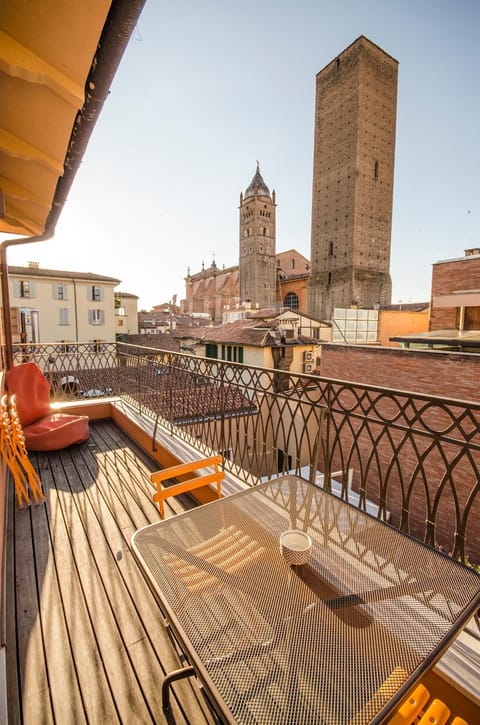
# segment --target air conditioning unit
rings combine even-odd
[[[305,352],[304,353],[304,361],[307,362],[313,362],[314,359],[312,351],[307,351]]]
[[[303,372],[306,373],[313,373],[314,371],[314,363],[312,362],[308,362],[303,364]]]

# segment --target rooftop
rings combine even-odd
[[[476,330],[468,331],[463,331],[456,329],[445,329],[407,335],[392,337],[391,340],[407,344],[416,344],[434,347],[452,347],[457,349],[480,348],[480,331]]]
[[[255,174],[252,179],[244,194],[244,199],[245,199],[259,195],[260,196],[265,196],[270,197],[270,191],[265,183],[261,174],[258,160]]]
[[[9,275],[52,278],[83,280],[88,281],[101,281],[115,284],[119,284],[121,280],[107,276],[89,272],[82,272],[63,270],[57,270],[42,268],[38,266],[28,266],[26,267],[9,265],[8,269]],[[118,293],[125,297],[134,297],[134,295],[129,295],[126,293]]]

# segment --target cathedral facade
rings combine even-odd
[[[208,269],[203,264],[201,271],[193,274],[189,271],[186,279],[186,298],[181,301],[181,311],[187,314],[208,316],[213,322],[221,322],[224,312],[240,308],[272,310],[285,307],[306,312],[307,300],[307,289],[310,271],[310,261],[294,249],[276,253],[275,190],[271,193],[262,176],[258,162],[256,171],[245,192],[240,194],[239,217],[239,265],[219,269],[214,260]]]

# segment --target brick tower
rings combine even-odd
[[[276,293],[275,205],[275,191],[270,192],[261,175],[258,161],[256,172],[244,195],[240,193],[240,216],[239,263],[240,293],[241,303],[251,303],[252,308],[271,309],[275,307]]]
[[[366,38],[362,35],[316,75],[316,99],[311,240],[311,274],[308,290],[308,310],[316,319],[331,319],[334,307],[348,308],[354,305],[367,306],[391,303],[390,255],[398,62]]]

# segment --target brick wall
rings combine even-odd
[[[330,344],[321,346],[321,376],[359,384],[354,394],[349,387],[336,386],[331,423],[335,432],[331,449],[332,470],[340,470],[346,465],[353,470],[353,488],[359,492],[361,484],[365,485],[367,498],[377,502],[380,494],[384,497],[394,525],[400,525],[402,510],[409,509],[409,533],[423,540],[427,529],[427,521],[435,517],[436,543],[450,553],[453,549],[456,534],[463,524],[461,518],[477,484],[480,461],[479,443],[480,413],[466,405],[450,406],[434,405],[422,412],[423,404],[414,397],[414,392],[446,398],[480,403],[480,355],[376,348]],[[467,557],[474,563],[480,563],[480,542],[474,531],[480,518],[480,497],[477,493],[468,515],[469,527],[465,532]],[[410,391],[413,395],[383,396],[363,390],[364,385],[382,386],[391,390]],[[465,414],[460,425],[451,425],[462,410]],[[457,505],[461,514],[459,523],[456,518]],[[468,449],[471,457],[461,454]],[[342,395],[345,400],[342,413]]]
[[[418,392],[450,398],[480,402],[480,355],[470,353],[449,353],[437,351],[415,350],[401,350],[394,348],[373,348],[330,344],[322,347],[320,376],[409,391]]]
[[[441,262],[433,265],[432,278],[432,304],[430,318],[430,330],[452,329],[456,327],[457,312],[456,308],[436,307],[434,303],[436,296],[444,295],[460,291],[480,289],[480,256],[468,256],[456,260]]]

